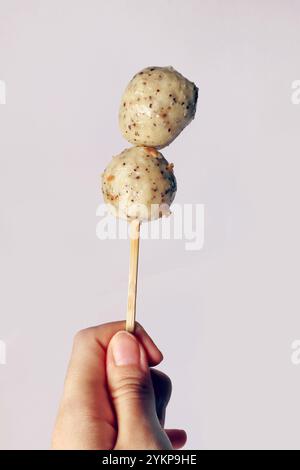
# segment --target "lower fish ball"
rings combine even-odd
[[[110,210],[118,217],[130,220],[137,219],[141,221],[146,220],[153,220],[169,213],[169,208],[174,199],[177,187],[176,183],[176,179],[173,172],[173,164],[169,164],[162,154],[153,148],[147,147],[133,147],[123,151],[122,153],[114,157],[102,175],[102,190],[105,202],[109,205]]]

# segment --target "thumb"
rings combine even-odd
[[[109,344],[107,352],[107,379],[109,389],[116,414],[118,425],[118,435],[115,448],[120,449],[173,449],[167,436],[161,427],[156,412],[155,397],[146,354],[142,346],[138,341],[136,337],[125,331],[120,331],[114,335]]]

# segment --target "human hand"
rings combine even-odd
[[[135,336],[124,331],[124,321],[106,324],[80,331],[75,338],[63,394],[53,434],[52,449],[96,450],[145,449],[157,450],[179,449],[186,443],[186,433],[181,430],[163,430],[165,410],[171,394],[171,381],[165,374],[149,367],[158,365],[163,359],[162,354],[142,327],[137,324]]]

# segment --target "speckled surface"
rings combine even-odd
[[[105,170],[102,176],[102,189],[105,202],[111,206],[116,210],[115,215],[129,220],[136,218],[140,220],[144,220],[155,219],[169,212],[169,207],[175,197],[176,189],[176,180],[173,171],[173,164],[169,164],[160,152],[153,148],[145,147],[133,147],[123,151],[122,153],[114,157]]]
[[[122,97],[119,114],[119,122],[121,131],[124,137],[131,143],[135,145],[145,145],[160,148],[164,147],[170,144],[191,121],[194,117],[196,109],[198,94],[198,90],[194,83],[191,82],[171,67],[148,67],[137,73],[132,79],[128,85]]]

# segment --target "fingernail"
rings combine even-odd
[[[115,365],[119,366],[132,365],[140,365],[140,347],[138,342],[134,336],[129,333],[125,331],[119,331],[112,339],[110,344]]]

